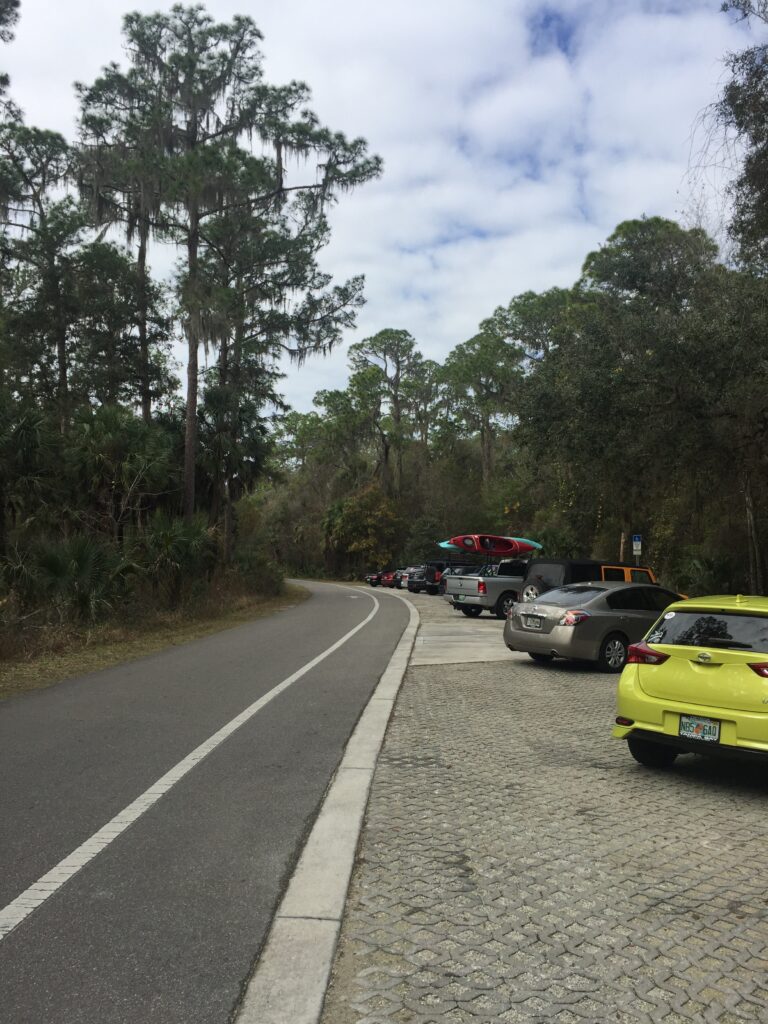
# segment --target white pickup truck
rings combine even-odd
[[[517,559],[502,561],[498,566],[490,567],[477,575],[447,576],[444,598],[454,607],[469,617],[478,617],[484,609],[501,619],[506,618],[509,609],[519,598],[527,565],[525,561]]]

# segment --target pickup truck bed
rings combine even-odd
[[[500,618],[506,618],[509,609],[519,598],[525,574],[525,564],[517,560],[500,563],[494,573],[486,575],[450,576],[446,578],[445,598],[451,605],[470,617],[476,617],[486,610]]]

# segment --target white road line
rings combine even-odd
[[[367,617],[328,648],[265,694],[196,748],[141,795],[92,836],[0,911],[0,941],[141,816],[210,753],[272,700],[341,647],[372,620],[379,610],[379,601],[371,594],[366,594],[375,605]]]
[[[371,784],[382,743],[409,661],[420,619],[417,608],[400,594],[391,594],[409,607],[409,621],[385,670],[348,743],[342,759],[274,919],[267,940],[236,1017],[237,1024],[318,1024],[321,1016]]]

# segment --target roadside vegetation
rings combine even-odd
[[[13,100],[7,76],[0,78],[0,210],[3,228],[0,244],[0,658],[16,662],[96,642],[96,636],[152,631],[158,623],[211,620],[281,594],[282,577],[249,494],[267,468],[272,420],[282,411],[276,362],[286,351],[297,362],[338,342],[362,303],[362,278],[335,283],[318,269],[318,256],[329,238],[326,210],[343,194],[379,174],[381,164],[361,139],[351,140],[321,124],[311,109],[309,89],[300,81],[275,86],[264,79],[260,32],[247,16],[218,24],[199,6],[175,5],[169,13],[127,15],[124,22],[125,63],[108,65],[94,82],[77,85],[80,113],[76,140],[28,124]],[[150,260],[160,242],[178,258],[172,279],[154,276]],[[0,0],[0,39],[10,40],[24,4]],[[186,366],[178,367],[171,354],[174,340],[186,344]]]

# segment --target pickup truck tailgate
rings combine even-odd
[[[478,593],[478,584],[481,578],[476,576],[448,576],[446,579],[446,588],[445,592],[448,596],[471,595],[476,596]]]

